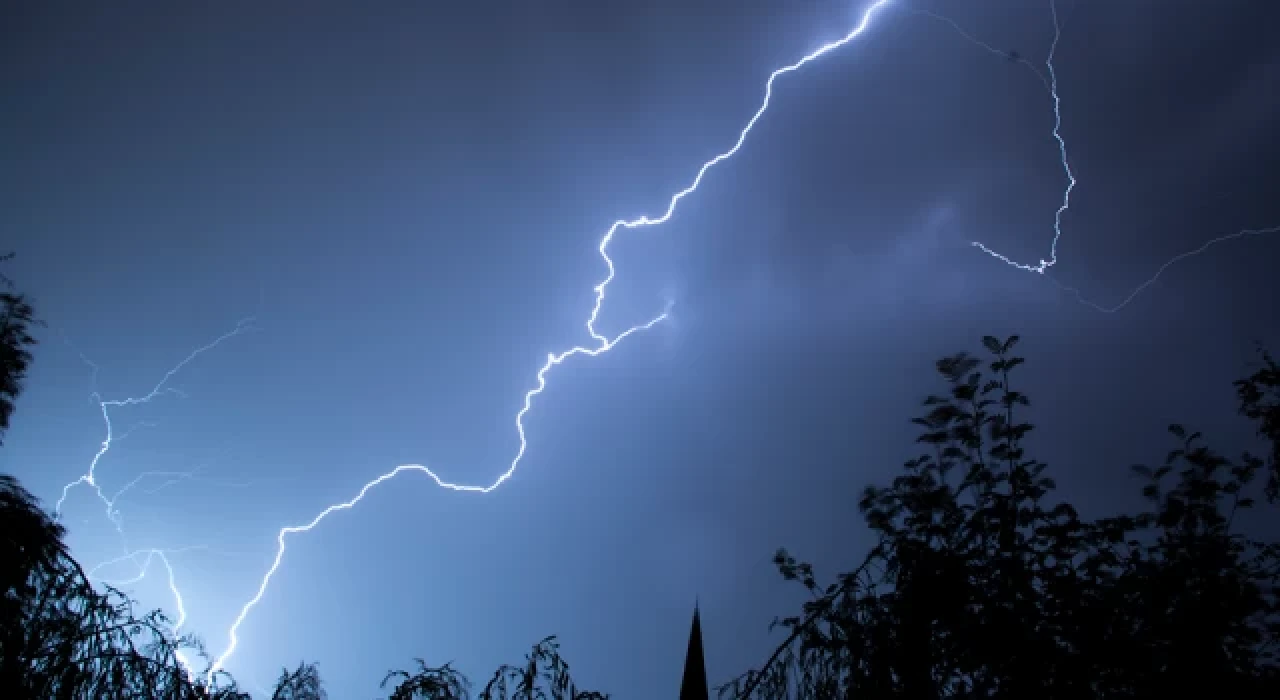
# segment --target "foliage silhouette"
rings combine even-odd
[[[394,686],[388,700],[465,700],[470,698],[469,690],[470,684],[464,675],[452,668],[451,662],[439,667],[430,667],[420,658],[415,660],[419,670],[413,674],[403,671],[389,671],[381,685],[384,689],[393,679],[397,678],[401,681]]]
[[[301,662],[295,670],[283,669],[272,693],[271,700],[327,700],[328,695],[324,689],[319,674],[317,664]]]
[[[194,638],[173,636],[171,623],[159,610],[136,616],[132,601],[115,589],[96,590],[78,563],[69,556],[61,538],[65,531],[40,508],[37,500],[9,476],[0,476],[0,521],[6,525],[5,556],[0,566],[5,587],[0,624],[0,683],[9,698],[107,698],[232,699],[247,698],[225,674],[217,674],[209,685],[187,672],[179,656],[206,658]]]
[[[31,334],[31,329],[42,324],[34,315],[33,307],[25,296],[14,292],[12,280],[0,273],[0,284],[5,288],[0,294],[0,445],[8,428],[16,400],[22,391],[27,370],[32,359],[30,349],[37,342]],[[0,262],[6,262],[14,257],[13,252],[0,256]]]
[[[159,609],[137,617],[132,600],[109,585],[98,591],[64,544],[65,530],[13,476],[0,474],[0,637],[0,687],[8,698],[162,698],[172,700],[248,700],[226,671],[211,672],[211,663],[199,640],[191,636],[174,636],[171,622]],[[576,689],[553,636],[536,644],[522,666],[502,665],[480,694],[481,700],[602,700],[608,696]],[[40,324],[26,297],[12,292],[12,282],[0,273],[0,282],[8,291],[0,292],[0,437],[7,428],[32,358],[30,348],[37,342],[29,331]],[[383,680],[383,687],[398,678],[390,699],[458,700],[469,697],[469,681],[449,665],[433,669],[418,659],[418,672],[393,671]],[[272,694],[272,700],[323,700],[327,698],[316,664],[302,662],[294,671],[283,669]],[[197,673],[183,661],[204,660],[203,673]],[[0,263],[13,258],[13,254],[0,256]]]
[[[1255,460],[1258,465],[1266,468],[1268,475],[1265,493],[1270,502],[1275,502],[1280,496],[1280,366],[1271,355],[1259,349],[1261,367],[1251,375],[1235,382],[1240,406],[1239,412],[1257,424],[1257,435],[1270,443],[1270,451],[1266,457],[1260,458],[1249,456],[1245,460]]]
[[[196,638],[171,634],[172,624],[159,610],[136,616],[133,601],[109,586],[99,593],[61,541],[66,531],[40,508],[39,502],[12,477],[0,474],[0,519],[4,535],[0,575],[5,586],[0,622],[0,684],[7,698],[162,698],[172,700],[249,700],[229,675],[221,670],[208,682],[209,658]],[[608,700],[605,694],[577,689],[553,636],[536,644],[521,666],[502,665],[477,697],[481,700]],[[383,687],[396,680],[390,700],[470,700],[469,681],[449,665],[434,669],[418,659],[418,672],[393,671],[383,680]],[[327,696],[315,664],[301,663],[294,671],[283,670],[271,695],[272,700],[325,700]],[[204,660],[203,673],[192,673],[182,660]]]
[[[0,687],[7,698],[205,698],[216,699],[247,698],[225,674],[214,674],[209,684],[193,678],[180,662],[180,655],[206,659],[195,639],[171,635],[172,625],[159,610],[137,617],[131,600],[113,588],[97,591],[64,543],[65,529],[42,509],[38,500],[11,476],[0,474]],[[0,294],[0,432],[7,428],[32,357],[29,349],[36,343],[29,330],[38,324],[31,304],[20,294],[13,293],[11,280],[0,274],[0,282],[9,290]],[[0,256],[0,262],[12,259],[11,255]]]
[[[38,501],[11,476],[0,475],[0,522],[4,527],[2,574],[5,587],[0,622],[0,687],[12,698],[163,698],[175,700],[248,700],[228,674],[220,671],[207,684],[208,659],[197,639],[173,636],[171,623],[159,610],[137,617],[131,600],[113,588],[98,592],[62,542],[65,530],[40,508]],[[503,665],[478,696],[480,700],[607,700],[606,694],[578,690],[552,636],[536,644],[521,666]],[[469,681],[449,665],[433,669],[419,659],[417,673],[389,672],[382,687],[397,679],[390,700],[462,700],[469,697]],[[315,664],[301,663],[294,671],[282,670],[271,700],[323,700],[327,697]],[[204,673],[191,674],[179,656],[205,660]]]
[[[1280,549],[1232,530],[1236,514],[1255,505],[1249,495],[1259,469],[1270,469],[1269,500],[1274,500],[1278,429],[1276,364],[1264,355],[1264,368],[1236,384],[1242,412],[1273,447],[1268,460],[1246,454],[1234,462],[1210,450],[1179,425],[1169,429],[1180,442],[1160,467],[1135,466],[1149,507],[1140,513],[1083,521],[1069,503],[1050,501],[1055,486],[1044,464],[1026,456],[1022,442],[1033,426],[1018,420],[1029,400],[1011,384],[1011,371],[1024,362],[1011,354],[1018,338],[984,338],[983,345],[993,357],[983,372],[980,361],[964,353],[945,358],[936,365],[950,392],[924,400],[925,415],[913,419],[929,452],[909,462],[888,487],[867,487],[859,508],[878,541],[857,569],[820,588],[812,567],[780,549],[775,560],[784,579],[799,581],[814,597],[798,615],[776,621],[792,633],[760,669],[749,671],[719,689],[722,698],[1134,698],[1176,693],[1239,697],[1280,696],[1279,634]]]
[[[578,690],[569,673],[568,665],[559,654],[559,645],[553,635],[536,643],[521,666],[504,665],[498,669],[478,696],[478,700],[607,700],[609,696],[598,692]],[[401,680],[393,689],[390,700],[470,700],[470,683],[465,676],[447,664],[441,667],[429,667],[422,659],[416,659],[419,671],[413,675],[403,671],[391,671],[383,681],[383,688],[395,677]]]

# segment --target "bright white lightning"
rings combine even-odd
[[[1280,226],[1256,229],[1246,229],[1211,239],[1195,249],[1178,254],[1165,262],[1145,281],[1132,290],[1123,300],[1112,306],[1106,306],[1088,299],[1076,288],[1064,284],[1044,273],[1057,262],[1057,246],[1062,233],[1062,217],[1069,207],[1071,193],[1077,182],[1069,164],[1065,142],[1061,134],[1061,103],[1053,60],[1062,33],[1055,0],[1049,0],[1055,35],[1046,59],[1047,76],[1026,58],[1018,57],[1017,62],[1028,67],[1045,86],[1053,102],[1054,120],[1053,136],[1058,143],[1062,166],[1069,183],[1063,193],[1062,202],[1055,215],[1049,258],[1034,265],[1017,262],[976,240],[970,244],[991,256],[1015,268],[1044,275],[1060,288],[1073,295],[1077,301],[1103,313],[1117,313],[1150,286],[1171,266],[1182,260],[1202,254],[1216,244],[1247,237],[1265,235],[1280,232]],[[912,11],[947,24],[967,40],[991,53],[1007,58],[1011,55],[975,37],[950,18],[928,11],[916,9]]]
[[[99,449],[93,456],[85,473],[63,487],[61,495],[54,507],[55,520],[61,517],[62,507],[71,489],[80,484],[85,484],[92,488],[105,507],[107,518],[113,523],[125,549],[125,555],[99,565],[88,573],[91,580],[96,572],[104,566],[129,560],[138,566],[139,574],[122,585],[139,581],[145,576],[153,560],[158,558],[166,570],[169,590],[177,606],[178,614],[170,633],[176,635],[186,619],[185,604],[165,550],[157,549],[130,551],[120,512],[115,506],[119,498],[133,488],[144,478],[150,476],[191,476],[195,473],[149,471],[139,474],[109,498],[96,478],[96,468],[114,443],[127,437],[131,430],[120,436],[115,435],[111,415],[111,409],[148,403],[163,394],[183,394],[167,385],[176,374],[202,354],[216,348],[224,342],[251,329],[253,318],[240,320],[234,328],[191,352],[181,361],[164,374],[158,383],[145,395],[105,401],[96,389],[98,366],[81,355],[81,359],[92,368],[92,380],[95,387],[91,394],[103,417],[106,433]],[[189,674],[193,672],[187,658],[178,650],[177,657]],[[147,556],[143,563],[138,564],[137,557],[144,552]]]
[[[91,581],[95,578],[96,572],[105,567],[126,561],[130,561],[138,567],[139,574],[130,579],[103,582],[118,587],[131,585],[141,581],[146,575],[154,559],[158,559],[166,570],[168,588],[174,599],[177,607],[177,616],[169,631],[176,638],[179,630],[185,623],[187,615],[183,598],[176,582],[173,568],[166,554],[175,554],[198,549],[207,549],[200,545],[172,550],[150,549],[135,551],[102,563],[90,570],[87,574]],[[181,650],[175,650],[175,656],[190,677],[194,675],[193,667]],[[146,554],[145,560],[139,565],[138,556]]]
[[[101,580],[113,586],[120,587],[136,584],[145,577],[153,561],[158,559],[166,570],[168,586],[177,606],[177,618],[173,621],[172,632],[175,636],[184,623],[187,615],[183,598],[175,580],[174,570],[167,555],[208,548],[200,545],[169,550],[154,548],[133,551],[99,564],[85,574],[92,580]],[[134,577],[126,579],[110,580],[101,579],[96,575],[100,570],[127,561],[137,566],[138,572]],[[142,562],[137,561],[145,554]]]
[[[705,174],[716,165],[732,157],[740,150],[749,133],[770,105],[775,80],[843,46],[865,32],[877,11],[891,4],[891,0],[878,0],[866,9],[857,25],[841,39],[829,42],[790,65],[780,68],[769,75],[760,107],[748,121],[731,148],[703,164],[689,186],[673,195],[661,217],[615,221],[601,239],[597,248],[607,267],[607,276],[594,287],[594,303],[585,325],[594,347],[575,347],[557,354],[550,354],[536,374],[537,386],[525,393],[523,404],[514,419],[520,444],[507,469],[488,485],[464,485],[444,481],[426,466],[415,464],[398,466],[366,483],[351,500],[330,505],[305,524],[282,528],[277,535],[277,548],[273,562],[261,580],[253,597],[243,606],[228,631],[229,646],[211,665],[210,674],[220,670],[238,648],[237,632],[253,608],[260,603],[285,554],[287,536],[311,531],[333,512],[354,508],[371,489],[410,470],[427,475],[441,488],[464,492],[489,493],[513,476],[527,449],[523,419],[531,408],[533,398],[545,391],[549,370],[576,355],[596,356],[609,351],[626,337],[648,329],[668,318],[670,306],[663,313],[610,339],[595,329],[609,285],[615,277],[615,266],[607,250],[619,228],[634,229],[660,225],[671,219],[680,200],[697,190]],[[1053,132],[1068,183],[1055,216],[1049,257],[1033,264],[1020,263],[976,241],[971,244],[991,256],[1017,269],[1042,274],[1057,263],[1057,246],[1062,233],[1062,219],[1070,204],[1070,196],[1076,182],[1067,157],[1067,148],[1061,133],[1061,102],[1053,61],[1061,33],[1056,4],[1050,0],[1055,33],[1046,61],[1047,76],[1024,58],[1017,58],[1039,78],[1052,99],[1055,118]],[[196,356],[244,330],[241,326],[194,352],[161,380],[150,394],[140,398],[105,402],[94,392],[107,426],[107,436],[85,475],[65,487],[54,513],[58,512],[70,489],[82,482],[96,489],[117,529],[122,529],[114,502],[146,475],[161,476],[157,471],[140,475],[108,500],[95,480],[95,467],[112,444],[113,436],[108,408],[147,402],[163,393],[175,391],[165,386],[169,379]],[[1156,280],[1172,264],[1205,251],[1214,244],[1247,236],[1276,233],[1280,227],[1246,230],[1213,239],[1197,249],[1172,258],[1116,307],[1104,307],[1084,299],[1076,289],[1062,286],[1084,303],[1102,312],[1117,312]],[[141,550],[149,554],[138,579],[144,575],[153,555],[161,560],[168,571],[170,587],[179,605],[177,629],[187,616],[167,558],[162,550]],[[973,37],[948,18],[925,11],[914,11],[948,24],[968,40],[990,52],[1008,58],[1009,54]],[[135,552],[108,563],[136,558],[141,552]]]
[[[166,385],[183,368],[202,354],[215,348],[231,338],[250,330],[254,319],[248,318],[238,322],[234,328],[188,354],[184,359],[168,371],[148,393],[142,396],[110,400],[104,400],[95,387],[91,396],[98,406],[106,427],[106,435],[99,449],[90,461],[87,471],[75,480],[65,485],[54,509],[55,519],[60,517],[63,504],[72,488],[83,483],[93,488],[106,507],[109,517],[113,512],[113,500],[106,497],[96,479],[96,469],[98,464],[111,447],[113,442],[123,438],[115,436],[109,409],[148,403],[163,394],[170,393],[181,396],[181,392]],[[81,357],[92,368],[95,383],[98,369],[97,365]]]
[[[1061,227],[1063,215],[1069,207],[1070,195],[1076,184],[1068,159],[1065,141],[1060,133],[1061,125],[1061,103],[1053,60],[1061,35],[1055,0],[1050,0],[1050,6],[1053,19],[1054,35],[1045,63],[1048,71],[1048,88],[1053,101],[1054,125],[1052,133],[1059,146],[1061,162],[1069,183],[1064,191],[1061,204],[1055,214],[1049,258],[1034,265],[1017,262],[977,241],[973,241],[971,245],[1015,268],[1041,274],[1057,263],[1057,246],[1062,233]],[[950,24],[969,40],[988,50],[994,51],[993,47],[975,39],[960,29],[958,25],[950,20],[928,13],[932,16]],[[1044,76],[1037,71],[1033,71],[1043,80]],[[1035,69],[1030,63],[1026,63],[1030,68]]]
[[[488,493],[497,488],[512,476],[526,452],[527,444],[523,420],[531,407],[533,397],[542,393],[546,386],[546,376],[551,368],[576,355],[597,356],[608,351],[628,336],[651,328],[667,318],[669,314],[669,309],[643,324],[634,326],[611,339],[601,336],[588,326],[592,337],[599,339],[601,344],[593,348],[577,346],[558,354],[550,354],[537,373],[537,387],[526,392],[521,409],[517,412],[515,422],[520,444],[507,469],[490,484],[483,486],[459,484],[445,481],[429,468],[420,464],[400,465],[366,483],[352,499],[328,506],[309,522],[303,525],[283,527],[277,534],[277,550],[273,562],[262,579],[254,596],[245,604],[229,629],[230,646],[215,661],[209,670],[210,677],[222,668],[238,646],[237,630],[252,609],[261,601],[272,578],[280,566],[286,549],[285,540],[286,536],[310,531],[332,513],[352,508],[360,502],[371,489],[406,472],[417,472],[427,475],[438,487],[461,492]],[[612,275],[612,263],[610,263],[610,274],[606,281],[597,286],[597,299],[592,315],[593,321],[604,297],[604,289]],[[603,256],[605,244],[601,243],[601,252]]]
[[[616,220],[600,240],[598,251],[607,266],[607,276],[595,286],[595,301],[585,325],[590,337],[598,344],[592,348],[577,346],[558,354],[550,354],[537,373],[537,386],[525,393],[523,405],[514,419],[520,444],[507,469],[487,486],[467,486],[444,481],[425,465],[402,465],[366,483],[351,500],[328,506],[307,524],[282,528],[277,534],[277,551],[272,564],[261,581],[255,594],[236,617],[229,631],[229,646],[211,667],[210,673],[220,670],[238,647],[237,631],[249,613],[261,600],[285,553],[287,536],[310,531],[332,513],[354,507],[373,488],[405,472],[419,472],[429,477],[440,487],[457,491],[488,493],[507,481],[516,470],[525,453],[527,444],[522,420],[530,409],[532,400],[546,388],[546,374],[555,366],[576,355],[596,356],[607,352],[619,342],[634,333],[647,330],[667,318],[671,305],[661,314],[643,324],[631,327],[611,340],[594,329],[605,298],[606,289],[615,276],[615,265],[606,250],[619,229],[634,229],[661,225],[672,217],[680,200],[697,190],[706,173],[713,167],[733,157],[741,148],[750,132],[769,107],[775,82],[780,76],[790,73],[854,40],[866,30],[877,11],[890,4],[891,0],[877,0],[864,11],[858,24],[842,38],[826,43],[794,63],[773,71],[767,80],[761,105],[743,128],[733,146],[702,165],[691,183],[671,197],[666,211],[657,218],[642,217],[632,220]]]
[[[192,551],[209,549],[204,544],[172,549],[151,548],[132,551],[112,559],[101,562],[86,572],[86,576],[92,580],[99,580],[117,587],[136,584],[145,578],[145,572],[150,566],[153,559],[160,559],[165,566],[169,566],[167,555],[184,553]],[[107,579],[98,575],[101,570],[127,561],[133,563],[142,573],[128,579]],[[185,619],[185,610],[180,607],[179,615]],[[142,563],[138,563],[139,558],[145,556]]]

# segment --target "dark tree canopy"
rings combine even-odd
[[[317,665],[313,663],[301,662],[295,670],[282,669],[281,674],[276,683],[271,700],[327,700],[327,696],[320,678]]]
[[[32,357],[30,349],[38,342],[31,334],[32,328],[41,325],[34,315],[34,309],[26,297],[13,291],[12,281],[0,274],[0,325],[0,445],[9,426],[15,403],[21,392]],[[0,262],[5,262],[13,258],[13,253],[0,256]]]
[[[571,677],[568,665],[559,654],[559,645],[553,635],[537,643],[520,666],[504,665],[499,668],[478,695],[478,700],[608,700],[609,696],[598,692],[579,690]],[[449,664],[439,667],[430,667],[422,659],[416,659],[419,671],[413,674],[403,671],[390,671],[382,683],[384,688],[394,680],[400,681],[392,688],[390,700],[470,700],[470,682]]]
[[[0,685],[7,698],[213,698],[224,700],[247,698],[224,673],[217,676],[212,684],[203,683],[204,675],[190,675],[178,657],[185,652],[187,659],[206,659],[194,639],[173,636],[171,622],[159,611],[136,616],[132,600],[108,586],[104,592],[96,589],[62,542],[63,530],[11,476],[0,476],[0,522],[4,523],[3,598],[0,621]]]
[[[1280,497],[1280,366],[1271,355],[1259,349],[1260,367],[1251,375],[1235,382],[1240,406],[1240,413],[1255,423],[1258,436],[1269,443],[1269,451],[1260,463],[1267,471],[1266,496],[1272,503]],[[1254,461],[1260,458],[1251,457]]]
[[[1027,456],[1022,441],[1033,427],[1020,419],[1030,401],[1013,384],[1010,373],[1024,361],[1010,354],[1018,338],[987,338],[983,342],[992,359],[985,364],[965,353],[943,359],[936,364],[949,392],[924,400],[925,414],[915,419],[925,453],[909,462],[888,487],[867,487],[859,506],[878,542],[859,567],[822,588],[811,566],[780,550],[775,560],[784,578],[798,581],[815,596],[798,615],[779,621],[792,634],[767,663],[721,688],[721,696],[747,698],[1129,698],[1167,696],[1280,697],[1280,611],[1277,607],[1280,547],[1252,539],[1232,527],[1238,512],[1253,507],[1258,471],[1270,470],[1269,502],[1275,500],[1278,368],[1267,356],[1260,371],[1236,383],[1243,415],[1259,424],[1259,434],[1272,443],[1269,460],[1246,454],[1232,461],[1203,445],[1199,435],[1176,425],[1169,428],[1176,442],[1160,467],[1134,466],[1149,506],[1141,512],[1085,521],[1070,504],[1052,499],[1055,487],[1045,464]]]

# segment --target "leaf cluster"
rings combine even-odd
[[[1277,590],[1280,556],[1277,546],[1251,539],[1233,529],[1236,513],[1256,505],[1250,494],[1259,471],[1270,469],[1269,500],[1275,500],[1278,374],[1274,362],[1237,384],[1242,414],[1255,421],[1274,449],[1269,460],[1249,455],[1231,461],[1201,444],[1199,435],[1171,426],[1178,443],[1160,467],[1135,466],[1148,507],[1136,513],[1084,521],[1071,504],[1052,498],[1056,487],[1044,463],[1028,457],[1024,443],[1033,426],[1020,418],[1030,402],[1010,378],[1023,359],[1011,354],[1018,338],[984,338],[987,362],[963,353],[939,360],[937,370],[949,390],[924,400],[924,414],[914,419],[925,453],[909,461],[889,485],[867,487],[858,506],[878,541],[856,569],[823,588],[809,565],[780,550],[775,561],[783,578],[798,581],[813,596],[799,614],[777,621],[791,634],[764,665],[719,688],[722,698],[1131,698],[1197,690],[1243,697],[1280,690]]]
[[[63,528],[39,508],[38,501],[10,476],[0,475],[0,522],[5,525],[0,580],[4,587],[0,618],[0,684],[9,698],[160,698],[176,700],[247,698],[225,674],[217,674],[208,682],[188,669],[183,659],[206,658],[196,639],[174,635],[172,623],[159,611],[136,615],[133,601],[114,588],[96,589],[62,542]]]
[[[533,646],[521,666],[505,664],[497,670],[479,694],[478,700],[607,700],[609,696],[595,691],[580,691],[570,676],[568,665],[559,653],[559,645],[554,636],[548,636]],[[470,682],[449,664],[439,667],[429,667],[422,659],[417,659],[418,671],[413,674],[403,671],[391,671],[383,681],[383,688],[394,678],[400,682],[393,689],[390,700],[470,700]]]
[[[9,426],[16,400],[21,393],[28,369],[32,359],[31,348],[37,342],[32,333],[33,328],[43,325],[35,316],[33,306],[26,296],[14,292],[12,280],[0,273],[0,365],[4,369],[0,374],[0,445]],[[14,254],[0,255],[0,262],[11,260]]]

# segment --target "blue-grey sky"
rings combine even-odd
[[[519,447],[512,419],[546,354],[590,341],[582,326],[605,268],[594,247],[612,220],[660,213],[705,160],[729,148],[762,99],[768,73],[852,29],[867,3],[825,0],[757,2],[529,0],[497,3],[23,3],[6,8],[0,45],[0,209],[12,276],[49,324],[0,462],[49,502],[87,468],[105,433],[91,390],[110,400],[145,393],[190,352],[254,315],[255,327],[185,365],[155,402],[112,412],[117,442],[96,467],[99,485],[113,493],[145,471],[196,472],[192,478],[148,477],[117,503],[131,548],[186,549],[170,556],[192,630],[221,653],[230,624],[270,566],[279,527],[303,523],[398,464],[424,463],[452,482],[489,484]],[[932,360],[990,335],[1023,334],[1038,453],[1087,513],[1128,501],[1127,464],[1163,457],[1163,425],[1183,420],[1230,448],[1248,437],[1232,413],[1231,379],[1244,373],[1254,339],[1280,346],[1279,234],[1230,241],[1179,263],[1116,314],[1085,307],[1046,278],[1010,268],[967,245],[976,238],[1026,263],[1047,255],[1064,186],[1049,95],[1030,69],[989,53],[915,7],[943,13],[977,38],[1042,64],[1054,35],[1048,0],[894,0],[860,39],[777,81],[773,103],[736,157],[712,170],[666,226],[621,233],[611,251],[619,267],[598,327],[613,334],[674,304],[671,320],[595,359],[577,358],[556,369],[527,419],[528,453],[512,480],[490,495],[444,492],[419,474],[401,475],[309,533],[295,537],[227,667],[246,684],[268,685],[281,666],[316,660],[335,697],[370,697],[388,668],[451,660],[477,680],[555,633],[578,679],[623,698],[667,697],[676,691],[693,600],[701,600],[709,677],[717,684],[763,660],[779,639],[767,625],[800,601],[769,563],[781,544],[830,575],[858,560],[868,543],[854,506],[864,484],[887,479],[914,450],[909,419],[933,383]],[[1169,259],[1223,233],[1279,225],[1280,13],[1263,2],[1059,1],[1063,29],[1056,56],[1064,138],[1077,181],[1052,276],[1104,306],[1117,304]],[[90,489],[76,488],[63,507],[76,553],[88,567],[122,554],[122,542]],[[133,587],[146,605],[175,610],[159,568]],[[138,572],[122,564],[100,573],[118,581]]]

